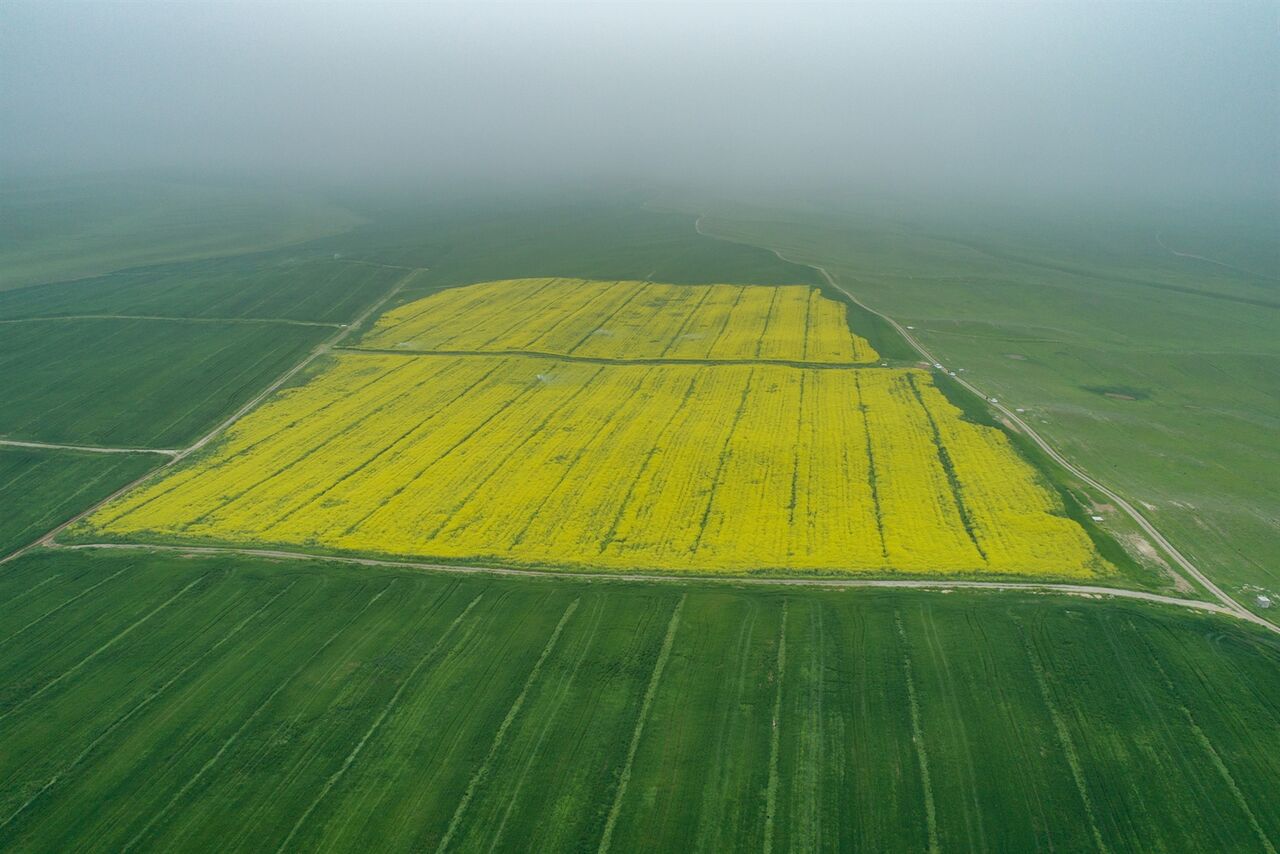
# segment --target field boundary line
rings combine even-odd
[[[173,449],[139,448],[125,448],[55,443],[50,443],[35,441],[0,438],[0,446],[8,447],[27,448],[41,450],[57,450],[74,451],[107,454],[159,454],[174,457],[180,454],[181,450]]]
[[[3,721],[41,696],[46,692],[79,671],[92,660],[112,647],[118,642],[154,616],[167,608],[199,583],[210,576],[211,571],[196,578],[166,600],[133,622],[57,676],[47,682],[41,687],[0,714],[0,721]]]
[[[445,629],[404,678],[377,717],[349,753],[342,764],[327,780],[312,802],[295,823],[276,851],[281,852],[287,851],[294,837],[333,788],[355,761],[366,744],[374,735],[399,701],[409,684],[427,662],[433,660],[439,650],[485,595],[482,591],[475,596]]]
[[[0,566],[21,556],[37,546],[50,544],[59,533],[107,504],[168,469],[188,456],[204,447],[259,405],[319,357],[329,352],[352,332],[357,329],[406,286],[409,281],[428,268],[405,268],[410,271],[403,276],[381,297],[373,302],[351,322],[340,327],[334,335],[321,342],[296,364],[287,370],[273,382],[239,408],[235,412],[189,446],[174,453],[168,461],[133,480],[55,527],[37,539],[0,558]]]
[[[786,664],[786,626],[788,614],[788,603],[784,598],[782,608],[776,665],[777,682],[772,710],[769,763],[766,793],[764,839],[762,847],[764,854],[771,854],[773,847],[773,840],[779,783],[780,724],[783,698],[783,680]]]
[[[220,555],[229,554],[280,560],[308,560],[365,566],[447,573],[524,577],[537,577],[594,582],[653,582],[688,585],[705,584],[752,586],[906,589],[945,591],[969,589],[997,592],[1021,592],[1066,595],[1088,598],[1122,598],[1191,609],[1241,619],[1280,634],[1280,628],[1246,611],[1245,616],[1219,603],[1114,587],[1048,582],[982,581],[968,579],[876,578],[802,576],[793,578],[777,576],[689,575],[544,570],[467,564],[449,564],[421,561],[336,555],[280,549],[150,543],[104,542],[64,544],[54,541],[44,545],[50,549],[83,550],[105,549],[164,552],[192,555]]]
[[[1119,507],[1185,571],[1197,581],[1228,610],[1240,618],[1268,628],[1273,632],[1280,633],[1280,626],[1250,611],[1221,589],[1176,548],[1170,541],[1127,500],[1068,460],[1013,410],[986,395],[965,378],[958,376],[952,378],[968,391],[979,396],[984,402],[1010,421],[1055,462],[1069,473],[1100,492]],[[785,262],[809,267],[817,271],[829,285],[841,292],[855,305],[889,323],[899,335],[931,365],[940,364],[939,360],[899,323],[891,317],[868,306],[837,281],[824,265],[794,260],[775,248],[768,248],[776,257]],[[709,238],[744,245],[756,245],[707,232],[701,225],[707,214],[701,214],[695,220],[694,226],[697,233]]]
[[[598,849],[598,854],[607,854],[632,771],[632,767],[645,726],[646,719],[666,665],[680,621],[681,612],[687,598],[687,593],[680,598],[673,610],[661,648],[644,695],[617,788],[605,825]]]
[[[310,321],[281,318],[235,317],[195,317],[155,315],[99,314],[81,314],[77,315],[55,315],[0,319],[0,324],[11,324],[76,320],[143,320],[177,322],[208,323],[273,324],[311,327],[340,328],[346,325],[339,322]]]
[[[294,581],[238,623],[211,646],[190,661],[162,685],[149,693],[132,707],[114,720],[103,730],[73,759],[64,765],[39,789],[0,823],[0,831],[11,824],[15,819],[82,762],[100,743],[171,687],[184,675],[234,637],[249,623],[288,592],[298,582]],[[260,636],[258,643],[263,642]]]
[[[121,851],[128,852],[163,819],[173,807],[231,747],[258,716],[279,694],[343,633],[348,629],[394,585],[394,580],[377,593],[309,655],[299,666],[282,680],[227,739],[218,749],[159,811],[155,812],[141,830],[122,846]]]
[[[637,357],[633,358],[577,355],[522,349],[480,350],[469,349],[459,350],[450,349],[424,350],[364,347],[359,346],[340,346],[334,348],[345,353],[399,356],[404,357],[451,357],[528,358],[609,365],[660,366],[681,365],[715,367],[752,365],[788,367],[817,370],[855,370],[873,367],[871,362],[823,362],[752,357],[732,359],[706,359],[679,357]]]
[[[482,763],[472,776],[437,848],[437,852],[444,852],[448,847],[479,785],[488,774],[493,760],[501,746],[508,730],[521,710],[529,690],[540,674],[544,664],[556,645],[566,624],[576,611],[580,602],[580,597],[573,600],[567,607],[522,686],[520,693],[516,697],[496,732],[492,743]]]

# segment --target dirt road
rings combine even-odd
[[[182,452],[173,449],[135,448],[123,448],[50,443],[4,439],[0,439],[0,446],[55,450],[66,450],[108,454],[139,454],[143,453],[175,456]]]
[[[69,550],[115,550],[174,553],[189,555],[235,555],[268,559],[301,560],[373,567],[410,569],[445,573],[586,580],[597,582],[648,582],[690,585],[695,584],[836,588],[909,589],[940,591],[964,590],[1013,591],[1092,598],[1120,598],[1185,608],[1245,619],[1279,634],[1280,629],[1255,615],[1242,615],[1220,603],[1186,599],[1144,591],[1079,584],[999,581],[853,578],[805,578],[655,574],[612,572],[576,572],[473,565],[441,564],[421,561],[323,555],[293,550],[127,543],[97,543],[75,544],[49,543],[47,547]]]

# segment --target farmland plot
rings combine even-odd
[[[130,493],[93,515],[79,535],[277,544],[523,565],[683,571],[881,571],[1089,576],[1106,570],[1081,528],[1059,514],[1057,499],[996,430],[965,422],[919,370],[806,369],[772,365],[606,365],[525,357],[409,356],[345,353],[312,382],[282,394],[236,425],[214,451]]]
[[[49,530],[111,494],[159,463],[161,456],[145,454],[101,454],[70,451],[13,447],[0,447],[0,504],[5,510],[0,516],[0,558],[38,538]]]
[[[336,323],[348,321],[405,275],[405,270],[328,258],[297,257],[292,253],[284,253],[163,265],[119,272],[83,280],[0,292],[0,319],[96,315],[279,319]]]
[[[1236,621],[1139,603],[978,592],[847,591],[500,578],[254,558],[47,550],[25,556],[0,575],[0,848],[7,851],[193,850],[217,840],[218,850],[538,851],[634,851],[814,850],[1264,851],[1280,840],[1280,814],[1272,807],[1280,762],[1271,746],[1280,720],[1280,648],[1271,637]]]
[[[214,425],[302,357],[334,330],[324,327],[134,319],[43,319],[0,325],[0,435],[10,438],[59,443],[171,448],[189,442]]]

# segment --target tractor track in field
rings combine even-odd
[[[5,319],[0,319],[0,324],[9,324],[83,320],[142,320],[190,323],[291,325],[296,326],[330,328],[340,328],[344,325],[339,322],[310,321],[280,318],[172,316],[163,315],[95,314],[80,314],[78,315],[61,315],[35,316]]]
[[[689,585],[699,584],[756,587],[811,587],[841,589],[909,589],[945,592],[968,590],[1066,595],[1094,599],[1111,598],[1128,599],[1191,609],[1245,620],[1278,633],[1280,628],[1247,611],[1243,614],[1220,603],[1115,587],[1051,582],[987,581],[960,579],[753,576],[694,574],[687,575],[550,570],[470,564],[451,564],[417,560],[336,555],[287,549],[120,542],[62,543],[50,540],[39,544],[50,549],[79,551],[114,550],[178,554],[192,556],[234,555],[279,560],[302,560],[381,568],[404,569],[444,573],[605,582],[640,582]]]
[[[1197,581],[1218,601],[1219,610],[1263,627],[1280,634],[1279,626],[1250,611],[1220,588],[1179,551],[1160,531],[1127,500],[1064,457],[1013,410],[980,391],[966,378],[954,376],[958,384],[982,399],[1028,437],[1059,466],[1109,499],[1129,516],[1180,568]],[[785,262],[809,267],[817,271],[829,285],[840,292],[855,305],[881,318],[891,325],[897,333],[931,365],[942,364],[919,340],[894,319],[868,306],[837,281],[825,266],[788,257],[776,248],[768,248],[776,257]],[[705,231],[702,224],[706,214],[701,214],[695,220],[695,231],[704,237],[735,243],[743,242]]]
[[[60,448],[108,453],[161,453],[170,457],[163,464],[145,473],[46,533],[36,540],[0,558],[0,566],[39,546],[48,546],[59,533],[113,500],[205,447],[320,357],[332,351],[350,334],[359,328],[401,290],[409,280],[427,268],[394,268],[408,271],[384,295],[376,300],[350,322],[339,326],[333,335],[321,342],[299,361],[225,419],[190,445],[180,450],[97,448],[90,446],[64,446],[4,440],[0,444],[30,447]]]

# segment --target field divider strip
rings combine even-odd
[[[164,807],[154,813],[146,825],[121,848],[122,853],[129,851],[151,830],[222,757],[276,697],[345,631],[349,628],[395,584],[394,580],[377,593],[319,646],[293,671],[281,681],[201,767],[171,798]]]
[[[629,745],[626,758],[598,848],[598,854],[607,854],[632,772],[633,764],[645,726],[647,717],[671,651],[680,620],[681,612],[687,598],[687,593],[681,596],[674,609],[656,662],[646,689]]]
[[[352,345],[333,348],[347,353],[424,358],[437,357],[453,357],[526,358],[625,366],[629,365],[650,366],[683,365],[715,367],[720,366],[758,365],[827,370],[857,370],[872,367],[868,362],[812,362],[801,360],[758,358],[730,358],[722,359],[700,358],[649,357],[637,358],[590,356],[522,349],[480,350],[473,349],[461,350],[424,350],[364,347]]]
[[[310,327],[341,328],[345,325],[338,322],[310,321],[281,318],[233,317],[206,317],[184,316],[107,314],[82,314],[80,315],[38,316],[7,319],[0,319],[0,324],[6,324],[76,320],[138,320],[199,323],[228,323],[288,325]]]
[[[448,847],[477,789],[489,772],[493,761],[505,738],[506,733],[520,712],[530,689],[540,674],[544,664],[552,652],[566,625],[580,604],[579,598],[573,600],[567,607],[527,677],[522,687],[496,732],[486,757],[471,778],[452,816],[446,831],[437,847],[437,852],[444,852]]]
[[[341,766],[327,780],[312,802],[299,818],[276,851],[283,852],[288,850],[293,838],[332,789],[356,760],[366,744],[374,735],[399,701],[408,686],[427,662],[433,660],[438,651],[484,596],[483,592],[474,597],[446,628],[432,646],[418,661],[401,682],[385,706],[347,756]]]
[[[1051,582],[987,581],[960,579],[817,577],[693,575],[572,571],[472,564],[459,564],[327,554],[283,549],[126,542],[54,543],[45,546],[52,550],[122,550],[164,552],[193,555],[237,555],[279,560],[306,560],[362,566],[412,569],[429,572],[521,577],[537,577],[630,583],[638,581],[688,585],[700,584],[750,586],[907,589],[938,591],[969,589],[996,592],[1019,592],[1075,596],[1087,598],[1121,598],[1190,609],[1249,621],[1272,632],[1280,633],[1280,629],[1260,618],[1249,620],[1223,604],[1122,588]]]
[[[290,584],[234,626],[211,646],[189,662],[162,685],[147,695],[125,713],[118,717],[102,731],[73,759],[54,774],[48,781],[13,812],[0,822],[1,831],[77,766],[104,740],[153,701],[162,695],[189,671],[238,634],[248,624],[296,585],[296,581]],[[262,642],[264,638],[260,637],[258,643]]]
[[[156,454],[175,457],[182,452],[176,449],[139,448],[127,447],[112,447],[55,443],[0,438],[0,446],[35,449],[40,450],[61,450],[105,454]]]
[[[168,599],[119,632],[62,673],[45,684],[39,689],[0,714],[0,721],[3,721],[63,681],[76,673],[89,663],[157,614],[163,611],[202,581],[209,577],[212,573],[206,573],[193,580]]]

